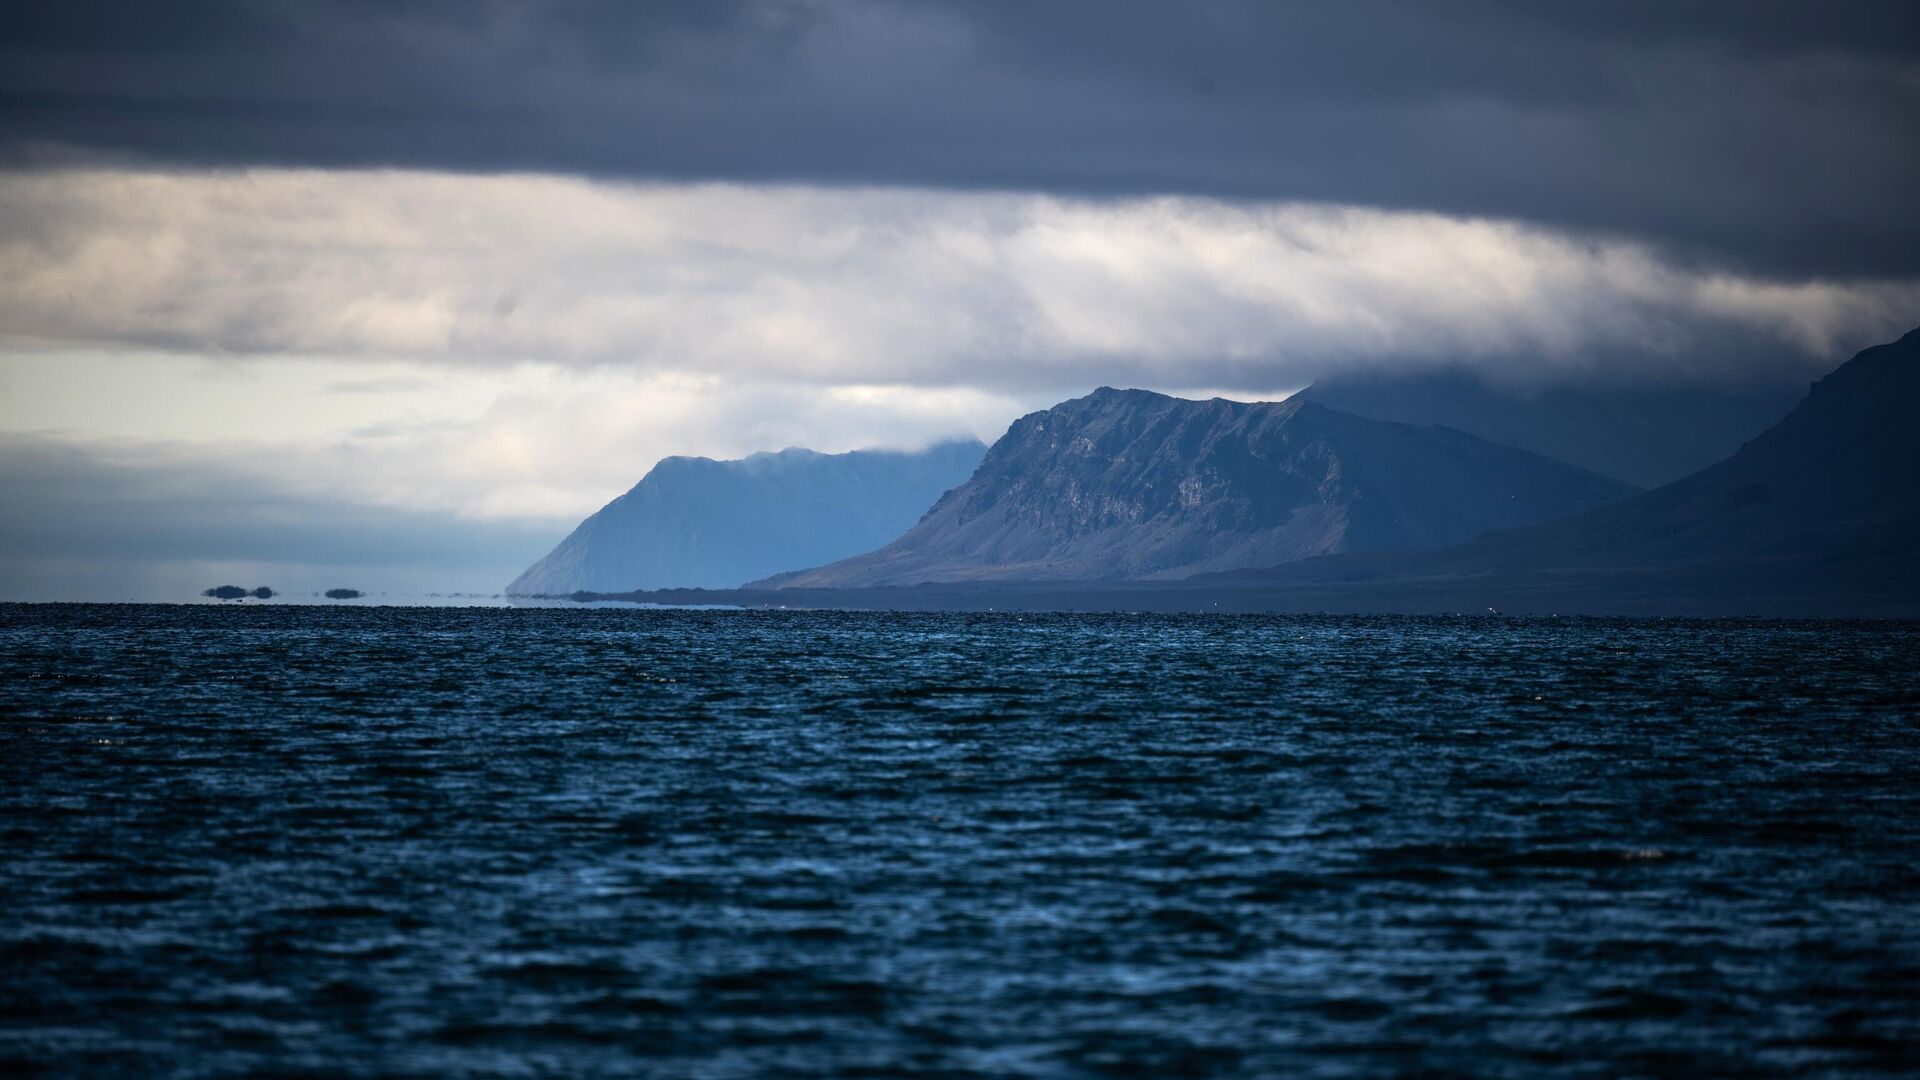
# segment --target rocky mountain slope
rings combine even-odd
[[[956,581],[1175,578],[1201,572],[1265,566],[1332,552],[1433,547],[1457,543],[1483,532],[1572,514],[1625,498],[1634,487],[1524,450],[1498,446],[1458,431],[1361,419],[1304,400],[1270,403],[1183,400],[1144,391],[1104,389],[1021,419],[991,448],[972,478],[943,497],[911,531],[877,551],[762,583],[784,587],[856,587]]]

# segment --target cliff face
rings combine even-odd
[[[1457,431],[1366,420],[1298,399],[1277,404],[1182,400],[1144,391],[1104,389],[1021,419],[991,448],[972,478],[943,497],[912,530],[878,551],[769,581],[773,585],[850,587],[930,581],[1177,578],[1195,573],[1272,565],[1332,552],[1432,547],[1460,542],[1482,532],[1571,514],[1624,498],[1634,487],[1518,449],[1497,446]]]
[[[920,452],[860,451],[832,456],[798,448],[729,461],[674,456],[658,463],[636,486],[581,523],[565,540],[506,587],[508,592],[521,595],[684,587],[726,588],[777,572],[826,562],[880,546],[907,530],[947,490],[968,478],[986,449],[977,440],[942,443]]]

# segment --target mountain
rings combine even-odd
[[[1563,385],[1547,387],[1508,386],[1491,382],[1474,373],[1459,370],[1409,374],[1354,374],[1317,382],[1297,395],[1334,409],[1374,419],[1452,427],[1496,443],[1520,447],[1644,487],[1663,485],[1720,461],[1788,413],[1804,392],[1804,384],[1775,382],[1735,388],[1692,385]]]
[[[1423,553],[1333,557],[1231,578],[1242,584],[1368,583],[1378,593],[1398,589],[1431,590],[1463,584],[1508,595],[1635,590],[1646,595],[1678,589],[1702,598],[1703,610],[1909,611],[1920,605],[1920,329],[1896,342],[1867,349],[1818,382],[1791,413],[1724,461],[1688,477],[1605,508],[1547,524],[1491,534],[1454,548]]]
[[[965,480],[981,460],[985,445],[973,439],[938,444],[920,452],[864,451],[830,455],[798,448],[724,461],[695,457],[664,458],[633,488],[585,520],[550,553],[506,586],[511,595],[561,595],[575,592],[684,587],[723,588],[785,570],[815,565],[874,548],[901,535],[946,491]]]
[[[1183,400],[1145,391],[1106,389],[1019,419],[989,451],[972,478],[940,499],[916,526],[884,548],[821,568],[772,578],[761,585],[838,588],[956,581],[1174,578],[1200,572],[1269,565],[1331,552],[1430,547],[1456,543],[1485,531],[1580,512],[1630,495],[1632,486],[1521,450],[1494,445],[1461,432],[1363,419],[1302,400],[1273,403]]]

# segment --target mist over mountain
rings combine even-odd
[[[1814,597],[1830,589],[1833,611],[1863,609],[1857,598],[1878,599],[1896,608],[1920,601],[1920,329],[1896,341],[1864,351],[1818,382],[1791,413],[1728,459],[1681,480],[1608,507],[1560,521],[1488,535],[1456,548],[1422,553],[1337,557],[1235,577],[1245,583],[1372,583],[1377,592],[1466,580],[1511,593],[1520,585],[1544,591],[1603,583],[1610,590],[1639,590],[1656,605],[1663,590],[1719,591],[1726,610],[1740,610],[1740,595]]]
[[[1752,384],[1668,385],[1637,383],[1524,386],[1492,382],[1482,373],[1462,369],[1419,373],[1359,372],[1317,381],[1298,395],[1331,408],[1379,420],[1449,426],[1500,444],[1520,447],[1643,487],[1660,486],[1721,461],[1787,414],[1805,392],[1806,383],[1775,378]]]
[[[723,461],[699,457],[671,457],[661,461],[629,491],[583,521],[565,540],[506,587],[511,594],[565,594],[577,591],[685,587],[725,588],[774,573],[827,562],[882,545],[908,529],[944,492],[968,478],[986,450],[977,439],[943,442],[918,452],[866,450],[832,455],[797,448]]]
[[[878,551],[763,583],[785,587],[854,587],[955,581],[1177,578],[1200,572],[1270,565],[1332,552],[1432,547],[1456,543],[1485,531],[1571,514],[1623,498],[1636,490],[1627,484],[1511,447],[1498,446],[1457,431],[1363,419],[1302,400],[1273,403],[1183,400],[1145,391],[1104,389],[1020,419],[994,444],[971,479],[942,498],[911,531]]]

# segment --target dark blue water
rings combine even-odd
[[[68,1075],[388,1074],[758,1076],[1831,1075],[1920,1070],[1920,627],[1898,624],[161,607],[0,608],[1,1070]]]

